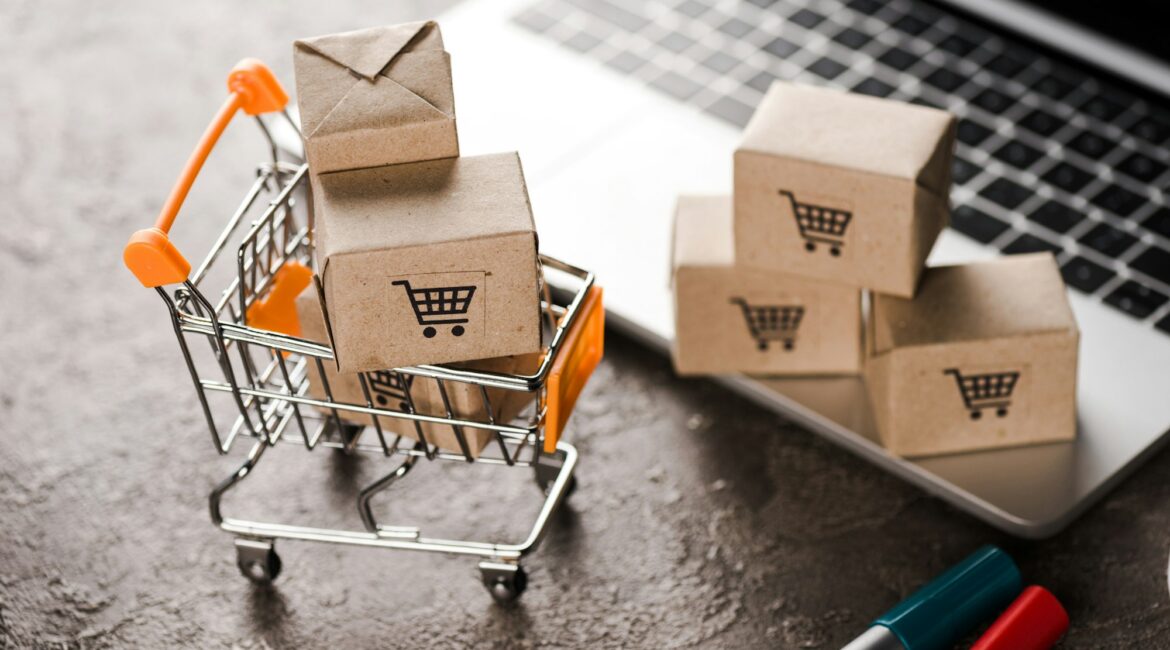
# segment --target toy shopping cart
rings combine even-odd
[[[461,324],[469,322],[467,318],[458,317],[467,313],[476,289],[475,286],[438,287],[421,289],[413,289],[409,281],[402,280],[391,283],[396,286],[403,286],[419,324],[424,326],[423,333],[426,338],[433,338],[437,332],[433,325],[454,324],[450,332],[456,337],[461,336],[465,331]]]
[[[804,307],[797,305],[753,305],[741,298],[732,298],[731,302],[740,306],[747,326],[752,337],[756,339],[758,348],[762,351],[767,351],[770,341],[781,341],[784,350],[793,350],[797,333],[804,314]]]
[[[971,419],[981,419],[983,409],[994,409],[998,417],[1007,416],[1012,394],[1020,375],[1017,371],[967,375],[963,375],[957,368],[945,369],[943,374],[949,374],[954,377],[965,406],[970,412]]]
[[[603,300],[592,274],[549,257],[542,257],[542,311],[548,340],[538,369],[530,375],[493,373],[437,366],[418,366],[357,375],[364,398],[354,403],[335,399],[324,368],[334,360],[332,348],[299,338],[299,324],[282,333],[251,325],[259,305],[282,312],[286,318],[265,318],[264,322],[296,322],[293,299],[300,288],[282,283],[299,276],[306,287],[312,254],[312,234],[306,220],[307,166],[279,160],[275,128],[297,129],[283,108],[288,99],[270,71],[256,60],[244,60],[229,75],[229,97],[202,138],[153,228],[135,232],[124,251],[124,261],[144,286],[155,289],[165,303],[216,452],[228,455],[241,441],[248,450],[241,466],[210,492],[210,516],[217,526],[236,537],[237,563],[244,576],[261,583],[275,579],[281,568],[274,540],[286,539],[449,554],[477,558],[484,585],[500,601],[516,598],[528,583],[519,561],[538,545],[550,520],[572,487],[577,450],[560,439],[577,397],[603,355]],[[420,460],[473,462],[493,467],[531,469],[545,496],[528,536],[516,543],[428,538],[415,527],[379,523],[371,503],[374,497],[407,475]],[[224,517],[221,498],[252,474],[268,449],[280,445],[366,454],[387,460],[387,472],[359,493],[356,506],[365,529],[328,529]],[[273,153],[202,262],[194,271],[169,238],[169,231],[191,185],[223,130],[239,110],[256,117]],[[495,422],[492,401],[519,393],[532,397],[531,415],[523,422]],[[410,399],[410,386],[430,381],[442,396],[443,413],[417,412]],[[482,398],[482,417],[473,418],[454,413],[447,396],[457,389]],[[475,457],[467,450],[466,429],[492,431],[492,444]],[[426,431],[453,432],[463,453],[446,451],[428,442]],[[413,428],[417,439],[388,432],[382,423],[398,421]],[[309,397],[308,369],[320,378],[324,399]],[[221,257],[234,259],[235,265],[218,263]]]
[[[839,256],[843,245],[845,233],[852,219],[852,212],[844,210],[797,201],[793,193],[787,190],[779,190],[779,194],[786,197],[790,203],[801,235],[805,240],[806,251],[814,252],[818,243],[827,244],[831,255]]]

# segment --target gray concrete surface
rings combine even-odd
[[[222,95],[223,72],[242,55],[261,56],[290,80],[289,43],[293,37],[421,16],[430,3],[99,3],[11,0],[0,9],[0,225],[0,645],[7,647],[239,647],[730,647],[834,648],[899,598],[982,543],[1000,543],[1016,556],[1028,580],[1047,585],[1065,601],[1075,622],[1064,647],[1101,648],[1166,647],[1170,632],[1165,570],[1170,534],[1170,455],[1161,454],[1064,533],[1039,543],[1012,540],[708,382],[676,380],[665,360],[611,335],[608,356],[578,408],[570,434],[582,452],[579,490],[529,567],[533,583],[519,605],[505,609],[488,600],[470,560],[289,543],[279,545],[286,571],[272,589],[255,588],[236,573],[231,540],[208,524],[205,493],[239,461],[212,453],[160,301],[136,284],[119,260],[127,234],[151,221],[171,180]],[[497,536],[516,531],[537,497],[527,476],[430,463],[379,506],[401,523],[421,523],[427,532],[462,531]],[[380,469],[378,463],[292,449],[267,457],[255,484],[228,505],[233,511],[317,524],[356,523],[353,494]],[[180,221],[179,240],[197,256],[242,190],[260,143],[249,128],[230,136]]]

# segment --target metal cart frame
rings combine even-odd
[[[236,537],[237,563],[243,575],[259,583],[273,580],[282,568],[273,544],[283,539],[441,553],[478,558],[483,582],[493,597],[506,602],[523,592],[528,581],[519,561],[537,547],[553,514],[572,489],[578,454],[573,446],[559,439],[577,397],[602,356],[604,319],[600,290],[591,273],[542,255],[542,309],[549,338],[538,369],[530,375],[485,372],[442,366],[395,368],[399,388],[418,382],[434,382],[442,399],[442,413],[419,413],[406,390],[403,402],[375,405],[368,375],[359,374],[364,401],[352,404],[334,399],[324,367],[334,359],[331,347],[299,338],[299,324],[282,333],[248,325],[259,306],[281,309],[296,322],[292,301],[300,287],[281,286],[288,276],[307,275],[312,263],[312,234],[305,207],[308,199],[307,165],[279,161],[277,147],[261,114],[272,113],[297,128],[284,109],[288,97],[267,67],[255,60],[244,60],[233,69],[228,79],[229,97],[201,139],[155,225],[134,234],[123,252],[124,261],[145,287],[154,288],[165,304],[217,453],[228,454],[239,440],[251,441],[243,464],[209,493],[209,508],[213,524]],[[408,473],[420,459],[531,468],[546,496],[526,537],[515,544],[424,537],[416,527],[380,524],[370,502]],[[251,475],[268,449],[280,443],[380,456],[397,461],[389,471],[361,491],[356,505],[365,530],[325,529],[227,517],[221,509],[222,497]],[[200,265],[194,270],[169,239],[169,231],[190,188],[216,141],[239,109],[256,117],[271,149],[272,161],[260,165],[255,181]],[[531,415],[523,423],[495,422],[492,396],[520,392],[532,397]],[[230,242],[238,238],[235,270],[216,302],[209,299],[203,288]],[[423,426],[451,427],[463,453],[442,449],[429,443]],[[482,397],[482,412],[456,414],[449,396],[456,389]],[[496,444],[475,457],[468,448],[464,431],[468,428],[491,431]],[[308,367],[315,365],[326,399],[309,397]],[[411,437],[383,430],[383,418],[392,418],[415,428]],[[244,217],[262,209],[262,216],[248,223]],[[206,340],[206,349],[190,341]]]

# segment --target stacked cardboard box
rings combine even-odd
[[[680,373],[744,372],[769,375],[863,373],[884,444],[895,454],[923,455],[1073,438],[1077,331],[1061,279],[1051,255],[1028,256],[956,267],[927,268],[926,259],[947,221],[956,120],[944,111],[842,92],[778,82],[771,87],[747,127],[734,157],[734,199],[684,197],[679,201],[674,242],[675,364]],[[862,314],[861,292],[869,292],[869,313]]]
[[[446,417],[509,422],[525,405],[524,392],[481,389],[477,385],[410,378],[392,369],[421,364],[458,363],[469,369],[528,374],[537,368],[541,346],[540,275],[535,227],[519,157],[514,153],[460,157],[450,63],[437,23],[419,22],[302,39],[293,44],[296,85],[312,193],[316,276],[296,301],[304,337],[331,345],[336,367],[309,367],[310,395],[344,402]],[[383,417],[379,424],[390,431],[474,456],[494,437],[491,431],[463,428],[461,441],[452,427]],[[369,416],[339,411],[347,420],[370,425]]]

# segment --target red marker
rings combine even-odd
[[[1059,640],[1069,626],[1069,618],[1064,608],[1051,592],[1039,586],[1030,586],[1024,591],[971,648],[971,650],[1048,650]]]

